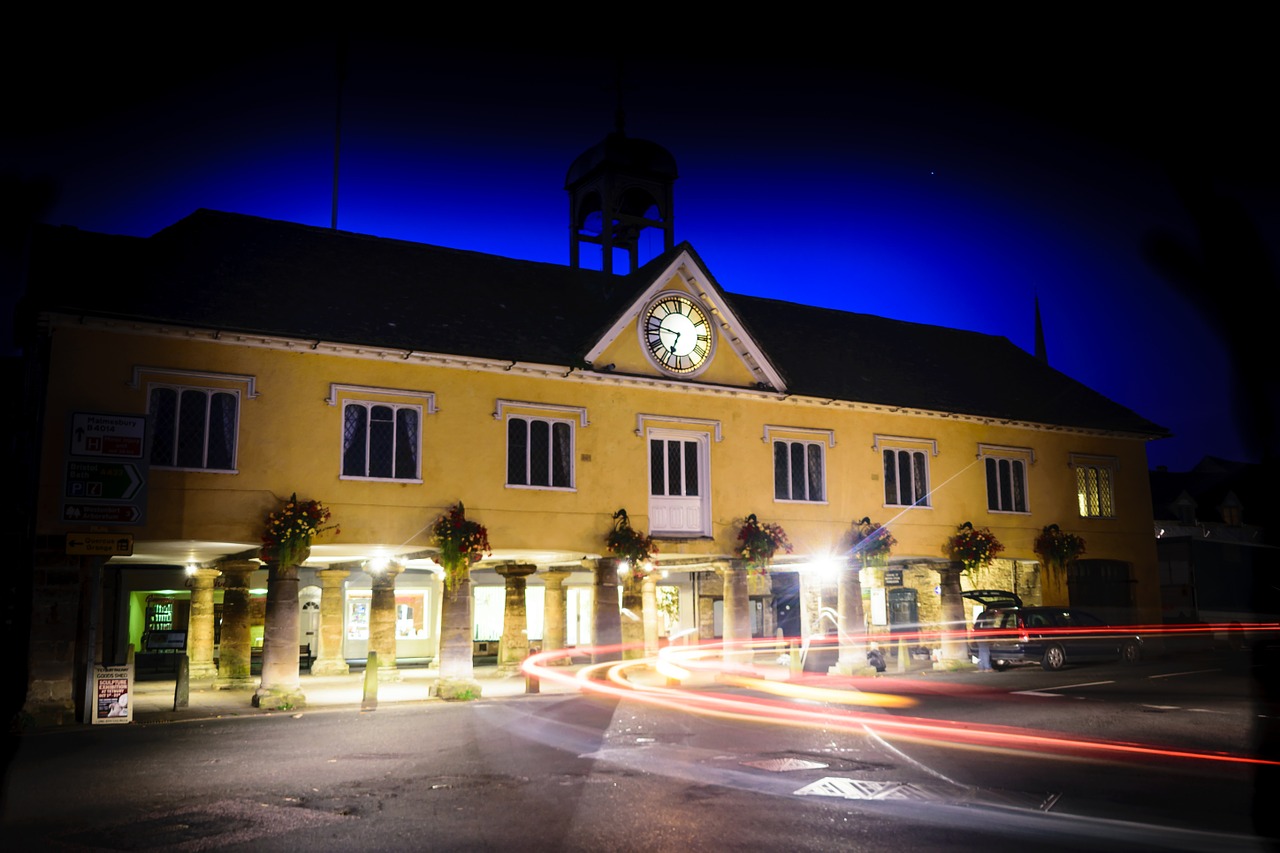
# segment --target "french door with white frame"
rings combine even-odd
[[[689,431],[652,429],[648,431],[650,494],[650,533],[662,535],[687,536],[710,536],[709,435]]]

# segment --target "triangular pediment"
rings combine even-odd
[[[605,369],[617,373],[732,386],[786,390],[783,377],[745,326],[725,294],[692,249],[684,243],[666,256],[669,260],[653,264],[635,273],[646,276],[643,288],[587,352],[585,359],[598,370]],[[690,361],[700,358],[700,348],[680,355],[686,349],[669,336],[652,331],[665,309],[664,300],[669,305],[683,305],[694,314],[695,322],[704,317],[711,329],[708,351],[694,367]],[[667,344],[677,344],[670,352],[660,343],[665,337]]]

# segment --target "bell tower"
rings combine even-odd
[[[585,266],[609,272],[628,273],[674,246],[673,184],[677,177],[676,161],[667,150],[655,143],[625,136],[622,112],[619,108],[615,129],[600,142],[577,157],[568,170],[565,183],[570,199],[570,265],[575,268]],[[599,264],[593,263],[598,250]]]

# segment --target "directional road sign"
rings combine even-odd
[[[73,413],[70,426],[70,455],[77,456],[142,459],[143,455],[146,426],[146,417],[142,415],[128,415],[93,413]]]
[[[134,540],[132,533],[71,533],[66,536],[67,555],[132,556]]]
[[[87,498],[99,500],[130,500],[137,496],[145,481],[137,465],[130,463],[105,461],[101,462],[72,460],[67,462],[64,496],[68,498]]]
[[[147,504],[147,419],[146,415],[81,412],[72,412],[68,420],[68,455],[65,461],[65,474],[62,498],[62,518],[64,522],[108,525],[144,523]]]
[[[142,513],[138,506],[130,504],[100,504],[69,501],[63,504],[63,520],[69,522],[80,522],[102,524],[131,524],[141,521]]]

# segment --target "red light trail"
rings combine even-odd
[[[1067,734],[1012,726],[981,724],[867,712],[850,706],[900,710],[917,704],[902,687],[891,693],[881,692],[882,683],[875,679],[839,678],[840,687],[816,687],[811,679],[766,678],[765,670],[734,662],[735,657],[749,657],[758,649],[776,652],[777,642],[770,640],[726,648],[723,643],[665,647],[658,657],[590,664],[572,670],[548,665],[551,661],[620,653],[622,646],[547,651],[533,655],[522,665],[525,674],[548,682],[576,688],[582,692],[644,702],[658,707],[730,719],[860,732],[869,730],[883,737],[1012,751],[1110,758],[1155,758],[1251,765],[1280,766],[1280,761],[1223,752],[1208,752],[1149,744],[1078,737]],[[716,688],[729,687],[769,696],[732,695]],[[1276,624],[1247,627],[1275,631]],[[823,702],[822,708],[799,703]]]

